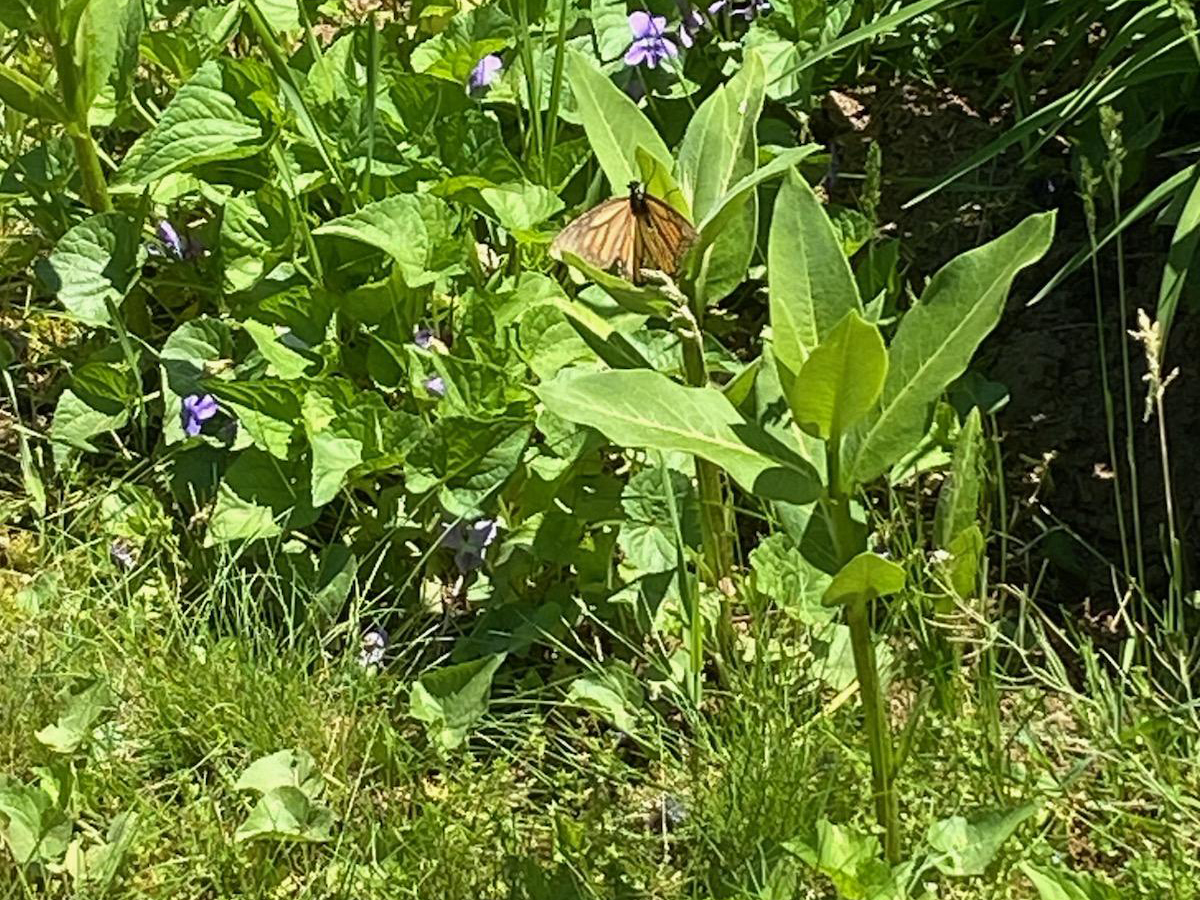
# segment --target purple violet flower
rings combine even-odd
[[[499,78],[503,69],[503,62],[497,54],[488,54],[478,61],[471,73],[468,80],[468,88],[471,93],[481,91],[493,85]]]
[[[215,416],[218,410],[217,401],[210,395],[193,394],[183,399],[182,404],[182,411],[183,427],[186,434],[193,437],[200,434],[204,423]]]
[[[424,388],[430,395],[439,398],[444,397],[446,392],[446,387],[443,378],[439,376],[432,376],[424,381]]]
[[[652,16],[646,11],[635,11],[629,15],[628,21],[634,40],[625,56],[625,63],[630,66],[637,66],[644,63],[648,68],[654,69],[661,63],[678,56],[678,49],[672,41],[664,37],[666,19],[662,16]]]
[[[684,10],[682,19],[677,33],[680,44],[686,48],[691,48],[695,42],[695,37],[705,28],[705,20],[699,11],[689,7]]]
[[[483,562],[485,549],[494,542],[498,531],[498,522],[493,519],[480,519],[468,525],[461,521],[448,528],[443,535],[442,543],[455,551],[454,562],[461,573],[468,574],[480,568]]]
[[[424,349],[429,349],[433,343],[434,335],[431,329],[424,327],[418,327],[414,329],[413,340],[417,347]]]
[[[186,253],[185,242],[173,225],[168,220],[161,220],[157,227],[157,236],[168,252],[178,260],[184,259]]]

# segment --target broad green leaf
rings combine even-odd
[[[678,168],[681,191],[688,202],[694,219],[700,221],[716,207],[734,184],[754,171],[757,164],[756,126],[763,106],[765,72],[758,54],[748,53],[740,71],[705,100],[691,120],[680,147]],[[758,221],[756,196],[751,195],[737,214],[731,217],[714,241],[710,250],[704,289],[707,302],[712,304],[720,301],[744,281],[755,248]]]
[[[359,390],[343,379],[329,379],[313,383],[305,394],[302,403],[302,416],[312,455],[311,467],[312,501],[315,506],[321,506],[333,499],[354,471],[387,468],[401,465],[414,439],[414,423],[410,414],[390,409],[378,392]]]
[[[763,105],[764,73],[761,58],[751,52],[738,73],[709,96],[692,117],[679,148],[678,181],[696,220],[701,220],[711,212],[734,184],[754,170],[756,163],[755,129]]]
[[[222,208],[219,245],[225,288],[232,292],[244,291],[254,286],[290,254],[294,231],[285,210],[285,199],[273,189],[264,188],[255,195],[241,195],[228,199]]]
[[[796,424],[808,434],[826,441],[838,438],[867,413],[878,399],[887,371],[888,360],[886,347],[877,327],[864,321],[857,312],[852,311],[811,351],[787,394]]]
[[[578,106],[580,118],[590,144],[614,194],[623,193],[629,183],[641,179],[636,157],[637,147],[641,147],[669,168],[672,163],[672,157],[666,145],[651,123],[632,100],[597,69],[589,57],[573,49],[567,54],[567,75]]]
[[[44,278],[65,308],[84,324],[104,326],[110,325],[109,304],[119,307],[132,285],[136,274],[146,258],[138,223],[123,213],[109,212],[91,216],[65,233],[49,256]]]
[[[280,326],[273,326],[251,319],[241,323],[241,327],[250,337],[258,351],[268,363],[267,375],[289,381],[301,378],[312,373],[320,363],[318,355],[307,347],[294,333]]]
[[[301,23],[297,0],[255,0],[256,5],[263,18],[275,32],[288,32],[300,29]]]
[[[829,218],[807,182],[796,170],[787,174],[776,198],[768,246],[768,271],[772,344],[777,361],[794,377],[809,354],[850,311],[861,312],[861,303],[854,277]]]
[[[128,406],[95,408],[70,389],[66,389],[60,396],[55,408],[49,435],[55,446],[55,457],[60,459],[67,448],[88,452],[97,452],[97,448],[90,442],[93,437],[121,429],[129,419],[130,411]]]
[[[317,514],[311,503],[308,468],[299,463],[280,460],[256,448],[248,448],[240,453],[227,470],[219,486],[215,505],[210,516],[205,542],[208,546],[231,541],[249,541],[278,535],[291,528],[302,528],[315,521]]]
[[[79,840],[72,842],[64,860],[64,865],[76,886],[84,885],[106,887],[115,877],[125,856],[137,835],[138,813],[131,811],[116,814],[107,829],[106,841],[84,848]]]
[[[964,816],[955,816],[933,823],[927,831],[926,841],[930,848],[940,854],[933,857],[933,864],[945,875],[959,877],[983,875],[999,849],[1021,823],[1038,811],[1038,804],[1030,803],[1010,810],[982,815],[968,821]]]
[[[813,466],[793,449],[742,418],[718,389],[682,387],[655,371],[604,371],[565,378],[566,373],[534,390],[549,410],[567,420],[596,428],[611,441],[621,446],[694,454],[724,468],[740,486],[760,497],[802,503],[814,500],[821,487]]]
[[[1041,900],[1121,900],[1122,895],[1119,891],[1094,877],[1084,874],[1036,866],[1027,862],[1022,862],[1019,867],[1034,885]]]
[[[480,194],[491,209],[502,226],[521,242],[549,242],[550,236],[543,238],[538,229],[563,208],[564,204],[558,196],[543,186],[529,183],[514,183],[480,188]]]
[[[596,672],[578,677],[572,683],[566,698],[567,703],[579,706],[592,712],[626,734],[636,733],[644,699],[644,692],[635,672],[624,660],[613,660],[608,666]]]
[[[314,802],[297,787],[275,787],[262,796],[246,820],[236,831],[234,837],[235,841],[268,840],[303,843],[318,843],[332,840],[333,815],[330,810]]]
[[[141,0],[89,0],[82,14],[75,37],[75,56],[81,71],[81,103],[85,109],[91,106],[106,85],[110,83],[115,87],[114,97],[118,102],[125,99],[131,87],[133,75],[137,65],[139,42],[144,25],[144,8]]]
[[[107,685],[100,681],[96,681],[68,698],[55,724],[49,725],[38,731],[35,736],[38,741],[55,753],[66,754],[74,753],[87,739],[105,710],[113,705],[114,698]]]
[[[563,261],[601,288],[622,307],[633,314],[667,316],[675,306],[674,301],[666,296],[663,292],[652,285],[635,285],[616,275],[600,270],[571,252],[562,252]]]
[[[872,599],[899,592],[905,586],[905,573],[903,568],[894,562],[872,552],[863,552],[854,557],[837,572],[823,595],[823,605],[831,606]]]
[[[20,784],[0,774],[0,829],[18,865],[23,866],[35,861],[57,862],[66,851],[72,830],[71,822],[44,791],[35,786]]]
[[[244,429],[257,447],[282,460],[289,459],[292,441],[300,416],[300,401],[296,388],[289,382],[279,379],[261,379],[247,382],[217,381],[206,382],[208,389],[237,420],[240,428]]]
[[[312,799],[316,799],[323,790],[323,780],[310,753],[302,749],[285,749],[256,759],[242,773],[234,785],[234,790],[249,790],[264,794],[280,787],[296,787]]]
[[[761,595],[770,599],[790,617],[809,625],[822,625],[830,622],[835,613],[823,605],[821,599],[831,580],[830,576],[809,562],[786,534],[776,533],[759,543],[749,555],[755,590]]]
[[[838,896],[847,900],[901,900],[896,877],[888,865],[880,859],[881,851],[878,839],[872,835],[860,832],[849,826],[840,826],[823,819],[817,822],[815,838],[811,840],[794,839],[783,842],[783,847],[829,879],[836,888]]]
[[[629,479],[622,493],[621,506],[626,518],[620,524],[618,543],[627,561],[640,572],[653,573],[675,570],[677,564],[676,541],[672,528],[669,502],[663,484],[664,471],[659,468],[650,467],[641,470]],[[698,503],[692,481],[681,472],[669,470],[676,516],[680,524],[684,545],[697,546],[700,540]]]
[[[953,455],[951,469],[939,492],[934,521],[933,538],[935,546],[946,549],[954,537],[977,521],[981,486],[982,427],[979,409],[975,407],[971,410],[959,434]]]
[[[631,40],[631,31],[628,21],[627,4],[622,0],[593,0],[589,7],[591,28],[596,40],[597,56],[601,63],[609,63],[623,56],[630,46]]]
[[[58,99],[44,87],[8,65],[0,64],[0,103],[22,113],[47,122],[62,124],[68,121],[69,115]]]
[[[746,204],[750,202],[758,185],[781,174],[819,149],[818,145],[811,144],[785,150],[769,162],[734,183],[697,225],[698,239],[691,256],[693,270],[698,265],[704,251],[717,240],[722,230],[742,214]]]
[[[845,469],[854,483],[863,484],[874,480],[922,438],[926,431],[933,404],[951,382],[964,372],[976,349],[999,320],[1012,280],[1020,270],[1038,260],[1050,246],[1054,227],[1054,212],[1032,215],[1004,235],[949,262],[933,276],[917,304],[905,314],[889,350],[889,366],[881,400],[869,416],[848,435]]]
[[[239,111],[233,98],[225,91],[221,66],[216,60],[203,64],[188,82],[183,85],[167,106],[156,126],[138,139],[126,155],[117,172],[117,183],[135,185],[148,185],[173,172],[183,171],[216,161],[236,159],[255,154],[263,136],[258,125]]]
[[[596,360],[596,355],[576,330],[576,326],[566,312],[554,303],[543,303],[530,308],[521,316],[518,326],[519,340],[522,356],[539,381],[549,381],[562,369],[570,365],[585,364]]]
[[[533,431],[532,422],[516,416],[448,415],[439,419],[431,432],[425,435],[411,450],[404,461],[406,483],[409,491],[416,494],[438,489],[440,502],[450,516],[465,516],[477,512],[480,504],[491,494],[502,487],[518,468]]]
[[[482,57],[502,50],[511,43],[515,32],[515,22],[497,5],[488,5],[474,8],[454,16],[444,31],[419,45],[412,53],[411,65],[414,72],[427,74],[465,86],[472,71]]]
[[[501,653],[468,662],[443,667],[422,675],[412,687],[410,699],[410,716],[426,724],[430,739],[443,749],[449,750],[460,746],[473,726],[483,717],[488,705],[493,677],[505,658],[505,654]]]
[[[438,245],[445,238],[449,209],[444,201],[430,195],[397,194],[363,207],[355,212],[325,222],[312,232],[316,235],[336,236],[367,244],[384,252],[394,260],[406,284],[412,288],[436,281],[439,272],[429,270]]]

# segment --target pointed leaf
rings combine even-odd
[[[303,843],[314,843],[325,842],[332,838],[333,815],[330,810],[313,802],[300,788],[284,786],[272,789],[261,797],[247,819],[237,830],[234,837],[235,841],[268,840]]]
[[[894,562],[872,552],[863,552],[853,558],[836,574],[823,595],[822,602],[828,607],[863,600],[869,600],[899,592],[905,586],[905,573],[903,568]]]
[[[82,322],[91,325],[110,325],[109,305],[119,306],[132,286],[134,277],[146,259],[138,223],[123,213],[109,212],[91,216],[65,233],[49,256],[45,278],[65,308]]]
[[[790,447],[743,419],[720,391],[710,388],[684,387],[653,371],[621,370],[570,376],[569,371],[535,390],[550,411],[567,420],[595,428],[619,446],[694,454],[724,468],[743,488],[763,498],[802,503],[814,500],[820,490],[818,476],[811,464]]]
[[[879,397],[887,371],[887,350],[877,327],[865,321],[857,312],[851,311],[812,352],[801,368],[788,393],[789,404],[797,425],[808,434],[823,440],[839,437],[869,411]]]
[[[135,185],[150,184],[173,172],[194,168],[209,162],[241,158],[255,153],[262,136],[259,125],[239,111],[233,99],[224,89],[221,66],[215,60],[203,64],[168,104],[156,126],[137,140],[125,157],[117,173],[117,182]]]
[[[881,400],[872,413],[848,436],[845,469],[855,484],[874,480],[924,436],[934,402],[954,379],[964,372],[977,347],[998,322],[1012,281],[1019,271],[1039,259],[1051,245],[1055,220],[1052,212],[1030,216],[1006,234],[949,262],[933,276],[919,303],[906,313],[889,350],[889,366]]]
[[[505,654],[501,653],[469,662],[448,666],[426,673],[413,686],[410,698],[410,715],[425,723],[431,739],[444,749],[454,749],[463,743],[469,730],[482,718],[487,708],[493,677],[505,658]]]
[[[777,361],[794,376],[806,357],[850,311],[862,311],[856,283],[833,226],[808,182],[794,169],[786,177],[776,198],[768,247],[768,269],[772,341]]]
[[[582,124],[590,144],[614,194],[623,192],[630,182],[640,180],[640,172],[635,153],[639,145],[669,168],[672,163],[671,154],[654,127],[629,96],[616,87],[609,78],[597,69],[591,58],[571,48],[567,56],[567,72]]]
[[[932,824],[928,829],[926,840],[931,849],[942,854],[933,858],[934,865],[945,875],[960,877],[983,875],[999,849],[1021,823],[1038,811],[1038,803],[1029,803],[1011,810],[985,814],[969,821],[964,816],[954,816]]]

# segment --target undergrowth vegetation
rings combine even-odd
[[[631,4],[606,0],[374,3],[354,0],[3,0],[0,4],[0,363],[0,897],[871,898],[1196,898],[1200,881],[1197,529],[1194,434],[1200,208],[1195,99],[1200,56],[1195,9],[1187,2],[813,0]]]

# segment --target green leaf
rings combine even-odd
[[[414,72],[427,74],[465,86],[473,69],[482,57],[501,50],[511,43],[514,33],[514,21],[498,5],[476,7],[455,16],[443,32],[422,43],[412,52],[411,65]]]
[[[1010,810],[982,815],[968,821],[964,816],[954,816],[932,824],[927,831],[926,841],[930,848],[940,854],[933,857],[933,864],[945,875],[959,877],[983,875],[999,849],[1021,823],[1038,811],[1038,804],[1030,803]]]
[[[55,724],[46,726],[36,733],[37,740],[52,751],[61,754],[72,754],[87,740],[104,711],[112,707],[114,700],[112,693],[104,682],[96,681],[68,698]]]
[[[675,302],[654,285],[635,285],[616,275],[600,270],[571,252],[562,252],[563,261],[601,288],[622,307],[632,313],[645,316],[654,315],[667,317],[675,306]]]
[[[268,364],[267,375],[289,381],[297,380],[312,373],[321,361],[316,353],[308,349],[296,335],[282,326],[274,326],[250,319],[241,323],[242,328],[250,337],[256,348]]]
[[[505,654],[501,653],[468,662],[443,667],[425,674],[413,685],[410,697],[410,714],[419,721],[425,723],[430,739],[443,749],[454,749],[462,744],[471,728],[483,717],[488,705],[493,677],[505,658]]]
[[[951,469],[939,492],[934,521],[933,538],[935,546],[946,549],[954,537],[975,523],[978,516],[981,485],[982,424],[979,410],[976,406],[971,410],[959,434],[953,455]]]
[[[64,865],[76,886],[83,885],[106,887],[115,877],[125,856],[137,835],[138,813],[131,811],[116,814],[109,826],[106,841],[91,846],[84,850],[78,840],[72,843],[64,860]]]
[[[0,64],[0,104],[40,120],[64,125],[70,118],[66,110],[55,96],[44,87],[8,65]]]
[[[618,543],[627,561],[640,572],[649,573],[673,571],[677,564],[676,541],[672,530],[670,508],[663,481],[663,469],[651,467],[642,469],[629,479],[622,492],[621,505],[626,518],[620,525]],[[700,542],[699,511],[695,490],[689,478],[681,472],[670,470],[673,498],[684,544],[696,547]]]
[[[144,25],[144,10],[142,0],[89,0],[80,20],[75,36],[75,55],[81,70],[82,105],[84,109],[90,108],[105,85],[112,83],[115,89],[115,99],[119,102],[128,95],[138,60],[138,45]]]
[[[829,575],[809,563],[787,535],[777,532],[761,542],[749,555],[755,591],[771,600],[790,617],[809,625],[824,625],[833,619],[834,612],[823,605],[821,599],[831,580]]]
[[[794,377],[809,354],[850,311],[861,312],[862,308],[857,286],[832,224],[808,183],[797,171],[793,170],[786,177],[776,198],[768,246],[768,270],[772,344],[777,361]]]
[[[257,6],[267,24],[276,32],[291,32],[299,29],[301,25],[299,10],[297,0],[255,0]]]
[[[758,54],[749,53],[741,70],[705,100],[691,120],[680,147],[678,168],[681,190],[688,199],[694,220],[701,220],[716,207],[734,184],[754,171],[757,163],[755,128],[763,106],[765,73]],[[757,231],[757,202],[744,203],[740,215],[732,217],[713,243],[705,290],[709,304],[718,302],[743,281],[753,254]]]
[[[1167,259],[1162,274],[1156,318],[1162,330],[1164,343],[1174,319],[1176,308],[1196,256],[1197,249],[1200,244],[1200,169],[1198,169],[1193,184],[1176,225]],[[1165,354],[1165,346],[1159,354]]]
[[[927,429],[932,406],[948,385],[964,372],[976,349],[999,320],[1013,278],[1023,268],[1038,260],[1050,246],[1054,227],[1054,212],[1032,215],[1004,235],[947,263],[932,277],[919,302],[905,314],[889,350],[889,366],[881,400],[871,414],[848,436],[845,469],[855,484],[871,482],[921,439]]]
[[[182,426],[182,399],[190,395],[209,393],[204,381],[209,376],[209,370],[230,362],[233,355],[233,342],[230,328],[224,321],[206,316],[200,316],[179,326],[165,341],[159,355],[162,372],[164,409],[163,431],[165,440],[169,445],[186,439]]]
[[[295,787],[312,799],[316,799],[323,790],[323,779],[311,754],[302,749],[284,749],[257,759],[244,770],[233,787],[237,791],[249,790],[264,794],[280,787]]]
[[[504,485],[517,469],[533,431],[533,425],[525,419],[512,416],[489,416],[447,415],[438,420],[433,430],[414,446],[404,462],[408,490],[414,494],[439,489],[439,499],[448,514],[454,516],[465,516],[476,512],[484,499]]]
[[[863,552],[851,559],[834,577],[823,597],[824,605],[831,606],[872,599],[899,592],[905,585],[905,572],[901,566],[873,552]]]
[[[234,837],[235,841],[270,840],[301,843],[318,843],[332,840],[333,815],[330,810],[312,801],[303,791],[295,787],[277,787],[262,796],[246,820],[236,831]]]
[[[300,415],[300,401],[296,388],[289,382],[278,379],[261,379],[247,382],[212,381],[206,382],[209,392],[222,401],[222,405],[232,413],[257,447],[282,460],[289,459],[292,441]]]
[[[840,897],[850,900],[900,900],[893,871],[878,857],[882,854],[879,842],[875,836],[857,831],[849,826],[840,826],[823,819],[817,822],[815,838],[811,840],[795,839],[783,842],[784,848],[830,879]]]
[[[783,151],[769,162],[734,183],[697,226],[698,237],[696,247],[690,255],[695,266],[705,250],[718,239],[722,230],[743,213],[746,204],[751,200],[758,185],[781,174],[819,149],[818,145],[811,144]]]
[[[580,118],[589,142],[614,194],[623,192],[630,182],[640,181],[640,172],[635,152],[640,146],[669,168],[673,164],[670,151],[651,123],[632,100],[597,69],[591,58],[571,48],[567,55],[567,73],[578,107]]]
[[[1114,888],[1089,875],[1037,866],[1027,862],[1021,862],[1020,868],[1037,889],[1040,900],[1121,900],[1122,894]]]
[[[863,320],[857,312],[851,310],[843,319],[808,356],[788,392],[789,403],[798,426],[808,434],[826,441],[840,437],[872,408],[881,393],[888,366],[887,349],[877,327]]]
[[[621,446],[694,454],[724,468],[740,486],[762,498],[802,503],[814,500],[820,490],[819,478],[810,463],[792,449],[742,417],[718,389],[682,387],[655,371],[603,371],[569,377],[567,372],[534,390],[549,410],[567,420],[596,428],[611,441]]]
[[[285,200],[276,190],[264,188],[255,195],[241,195],[227,199],[222,209],[219,244],[225,289],[232,292],[245,291],[254,286],[291,252],[293,229],[285,210]]]
[[[535,241],[548,242],[549,238],[543,240],[538,228],[561,210],[564,205],[559,196],[541,185],[529,183],[514,183],[480,188],[480,194],[491,209],[502,226],[520,241],[529,243]]]
[[[578,677],[572,683],[566,698],[567,703],[579,706],[592,712],[627,734],[635,734],[644,701],[644,691],[635,673],[626,661],[613,659],[605,668],[594,673]]]
[[[397,194],[363,207],[355,212],[331,220],[314,229],[313,234],[341,237],[367,244],[384,252],[394,260],[406,284],[412,288],[436,281],[439,273],[430,269],[435,249],[444,238],[449,207],[443,201],[430,195]]]
[[[129,420],[130,411],[128,406],[95,408],[70,389],[66,389],[60,396],[55,408],[49,434],[51,440],[55,445],[55,457],[63,456],[59,448],[93,452],[98,452],[91,439],[96,436],[118,430]]]
[[[281,534],[291,528],[300,528],[312,523],[317,517],[309,493],[309,473],[301,463],[281,461],[254,447],[242,451],[226,471],[219,487],[215,505],[209,519],[206,545],[232,541],[261,539]]]
[[[126,155],[117,172],[117,183],[146,186],[171,173],[192,169],[210,162],[243,158],[257,152],[262,135],[259,125],[238,110],[233,97],[225,92],[222,70],[217,61],[210,61],[203,64],[188,82],[183,85],[167,106],[156,126],[138,139]]]
[[[49,257],[44,277],[65,308],[81,322],[91,325],[110,326],[109,304],[119,306],[129,291],[146,257],[138,222],[122,213],[108,212],[91,216],[65,233]]]
[[[35,861],[57,862],[66,851],[72,830],[72,823],[61,810],[56,808],[47,794],[37,787],[20,784],[0,774],[0,828],[17,864],[23,866]]]

